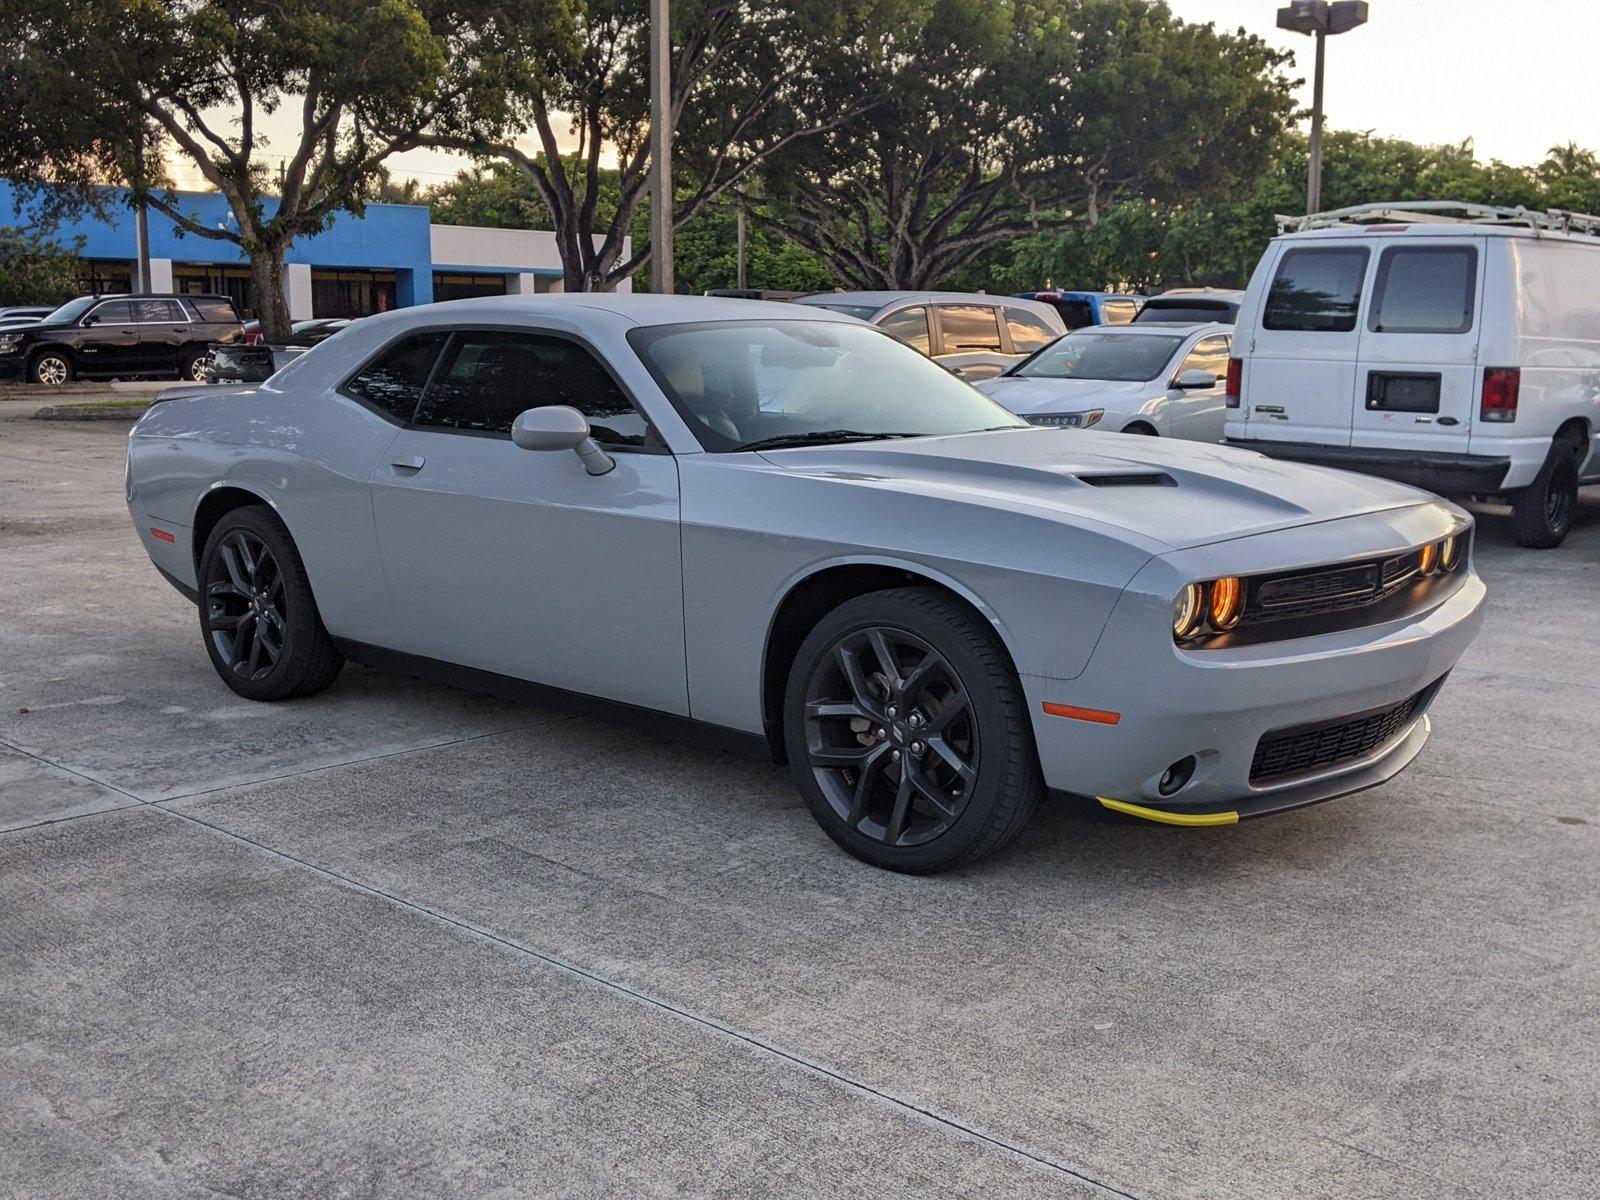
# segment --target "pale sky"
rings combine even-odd
[[[1594,63],[1600,40],[1600,0],[1371,0],[1369,24],[1329,40],[1325,97],[1328,128],[1363,130],[1424,143],[1455,143],[1471,137],[1479,157],[1523,165],[1541,161],[1549,147],[1569,141],[1600,150],[1600,74]],[[1227,31],[1242,27],[1298,55],[1292,76],[1302,77],[1301,102],[1309,108],[1313,40],[1274,28],[1279,0],[1167,0],[1177,16],[1192,23],[1211,21]],[[449,179],[466,160],[442,152],[414,151],[391,160],[393,175],[433,184]],[[205,187],[197,172],[178,161],[173,164],[180,187]],[[292,117],[282,111],[265,125],[293,131]],[[272,149],[284,151],[291,138],[284,136]]]

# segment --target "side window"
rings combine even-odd
[[[1139,309],[1139,305],[1135,301],[1115,299],[1109,299],[1102,302],[1102,308],[1106,324],[1131,324]]]
[[[91,315],[97,325],[126,324],[133,320],[132,305],[127,301],[110,301],[99,305],[92,310]]]
[[[1060,335],[1035,314],[1024,310],[1008,307],[1003,311],[1014,349],[1019,353],[1029,353],[1053,341]]]
[[[420,401],[436,360],[448,337],[446,331],[429,331],[404,338],[384,351],[347,382],[341,390],[346,394],[371,406],[402,422],[410,420]]]
[[[184,319],[177,310],[177,306],[170,301],[162,299],[139,299],[132,302],[135,321],[142,323],[176,323]]]
[[[1190,370],[1204,370],[1216,376],[1219,381],[1225,379],[1227,373],[1230,343],[1228,338],[1222,334],[1201,339],[1190,351],[1181,364],[1178,373]]]
[[[879,328],[901,339],[925,355],[931,355],[931,343],[927,308],[919,306],[898,311],[878,322]]]
[[[1385,249],[1380,257],[1367,328],[1374,332],[1405,333],[1466,333],[1473,325],[1477,276],[1477,251],[1471,246],[1408,247],[1396,246]]]
[[[636,446],[645,444],[650,429],[642,416],[594,356],[578,343],[552,335],[496,331],[458,331],[415,417],[416,425],[444,429],[508,434],[517,415],[529,408],[561,404],[578,409],[589,420],[595,439],[607,444]]]
[[[1354,247],[1290,249],[1282,256],[1266,301],[1263,324],[1268,330],[1320,332],[1348,332],[1355,329],[1368,257],[1367,249]]]
[[[230,300],[218,297],[198,296],[188,298],[188,303],[193,306],[202,321],[210,322],[233,323],[239,319]]]
[[[944,353],[954,354],[972,351],[1000,351],[1002,347],[996,308],[976,305],[939,305],[939,311]]]

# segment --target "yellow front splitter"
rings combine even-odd
[[[1135,817],[1155,822],[1191,827],[1232,825],[1238,823],[1240,818],[1237,811],[1192,814],[1167,811],[1098,796],[1097,801],[1106,808]]]

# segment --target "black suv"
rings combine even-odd
[[[200,365],[211,343],[230,343],[244,340],[243,326],[230,298],[225,296],[160,294],[80,297],[61,306],[36,325],[0,331],[0,379],[19,379],[38,384],[64,384],[78,377],[175,376],[184,379],[200,379]]]

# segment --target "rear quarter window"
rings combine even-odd
[[[1369,253],[1365,247],[1289,248],[1280,260],[1265,304],[1262,325],[1271,331],[1348,332],[1355,330]]]
[[[211,323],[237,323],[239,318],[230,300],[219,297],[188,297],[186,302],[195,309],[201,321]]]

